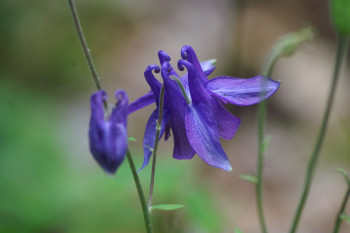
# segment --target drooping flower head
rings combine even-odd
[[[213,61],[200,63],[193,49],[189,46],[184,46],[181,51],[182,60],[179,60],[178,67],[180,70],[187,69],[188,73],[180,78],[170,63],[170,58],[165,52],[161,51],[158,54],[161,65],[161,67],[154,65],[148,67],[145,73],[145,77],[151,88],[151,92],[140,98],[129,106],[129,113],[139,109],[155,101],[157,105],[157,109],[152,114],[147,124],[144,139],[144,162],[142,168],[148,164],[152,151],[148,148],[153,148],[155,136],[155,124],[158,114],[158,105],[161,83],[153,76],[152,71],[161,72],[165,89],[165,93],[163,123],[160,138],[164,132],[170,129],[172,130],[174,141],[174,146],[173,157],[177,159],[192,159],[196,153],[204,161],[210,165],[216,167],[229,171],[231,170],[231,166],[225,153],[221,145],[219,138],[230,139],[234,136],[240,124],[241,120],[225,109],[224,104],[229,103],[244,106],[255,104],[269,97],[276,92],[279,87],[280,83],[268,78],[262,76],[258,76],[248,79],[241,79],[232,77],[224,76],[217,77],[210,80],[207,77],[215,68]],[[151,96],[154,96],[154,101],[151,100]],[[170,135],[166,132],[166,138]]]
[[[104,108],[104,103],[107,99],[107,94],[101,90],[93,93],[90,100],[91,108],[91,113],[89,133],[90,150],[93,156],[98,163],[107,173],[114,174],[119,166],[124,160],[127,148],[127,127],[128,101],[128,97],[126,92],[122,90],[116,91],[115,95],[117,102],[112,110],[111,114],[106,116]]]

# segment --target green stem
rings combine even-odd
[[[74,0],[68,0],[69,6],[70,7],[74,23],[80,42],[86,60],[95,83],[96,86],[98,90],[102,90],[103,89],[100,78],[99,77],[92,58],[90,53],[90,49],[88,47],[84,34],[82,29],[77,11]]]
[[[263,209],[263,192],[262,188],[263,184],[263,180],[264,158],[264,133],[266,114],[266,100],[259,102],[258,109],[258,151],[256,173],[257,171],[256,178],[257,176],[256,189],[256,197],[258,213],[259,220],[261,229],[263,233],[267,233],[266,222]],[[264,73],[267,77],[271,77],[275,62],[270,62],[265,69],[266,70]],[[265,85],[263,81],[262,86]]]
[[[102,90],[103,88],[99,77],[96,69],[94,65],[92,57],[90,53],[90,49],[88,48],[86,40],[82,29],[77,11],[74,0],[68,0],[69,7],[70,7],[74,23],[83,51],[85,57],[91,73],[95,83],[97,89]],[[137,189],[141,204],[143,212],[146,228],[146,233],[152,233],[151,223],[150,218],[142,188],[137,173],[133,160],[130,153],[129,149],[127,149],[126,156],[128,160],[134,179]],[[107,109],[107,103],[105,100],[104,105],[106,111]]]
[[[144,219],[146,227],[146,232],[148,233],[152,233],[152,229],[151,224],[149,212],[147,206],[145,197],[142,189],[138,175],[129,149],[128,149],[126,153],[126,156],[128,160],[130,166],[134,179],[137,189],[138,193],[142,208]]]
[[[348,39],[341,37],[338,42],[334,71],[332,81],[330,88],[325,110],[320,128],[319,133],[314,146],[307,168],[305,176],[304,184],[301,198],[300,199],[291,228],[290,233],[295,233],[297,229],[302,212],[309,193],[315,170],[318,158],[319,152],[321,148],[326,131],[329,117],[336,88],[338,78],[343,57],[347,50]]]
[[[150,212],[151,209],[152,201],[154,185],[155,171],[156,164],[157,150],[158,146],[159,138],[162,122],[163,115],[164,101],[164,85],[162,85],[160,93],[159,107],[157,124],[156,131],[156,135],[155,140],[154,147],[152,151],[152,168],[150,186],[148,204],[148,208]]]
[[[348,182],[348,187],[343,200],[342,204],[340,208],[337,216],[333,233],[338,233],[342,222],[342,214],[344,214],[345,208],[347,204],[350,194],[350,185]]]
[[[256,172],[257,172],[256,177],[257,175],[256,190],[256,199],[257,203],[258,213],[261,229],[263,233],[267,233],[266,221],[264,216],[263,205],[263,193],[262,189],[263,183],[263,172],[264,166],[263,162],[264,156],[263,146],[264,140],[264,126],[266,115],[266,101],[262,101],[259,105],[258,110],[258,154]]]

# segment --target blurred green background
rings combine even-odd
[[[81,233],[121,233],[144,232],[144,223],[136,190],[128,164],[124,162],[115,176],[107,176],[95,163],[88,150],[87,134],[89,115],[89,96],[95,89],[77,39],[67,1],[1,0],[0,6],[0,232]],[[283,81],[280,90],[270,101],[268,131],[272,139],[266,162],[265,196],[268,220],[274,232],[286,232],[298,198],[306,161],[313,142],[323,108],[328,82],[333,66],[335,36],[328,21],[327,1],[298,0],[202,1],[121,0],[87,1],[77,0],[77,5],[86,36],[104,85],[113,104],[113,93],[117,88],[127,89],[131,102],[149,89],[142,76],[146,65],[157,63],[157,51],[161,49],[169,52],[175,63],[180,57],[180,47],[185,44],[193,45],[201,61],[217,57],[218,63],[214,76],[223,74],[239,77],[249,77],[259,73],[267,52],[278,36],[311,24],[318,30],[318,36],[312,44],[304,46],[295,57],[282,61],[276,68],[275,79]],[[256,146],[256,106],[243,108],[230,106],[229,110],[244,120],[235,139],[223,143],[235,171],[229,173],[210,167],[197,158],[190,161],[178,161],[171,159],[172,141],[161,143],[157,170],[154,203],[182,203],[186,208],[170,212],[154,211],[152,215],[155,232],[233,232],[237,226],[248,232],[258,232],[253,186],[239,179],[241,173],[254,173]],[[348,100],[349,81],[343,77],[329,131],[324,147],[320,167],[301,228],[301,232],[329,232],[345,187],[342,179],[332,171],[339,166],[349,170],[350,130]],[[137,166],[141,166],[143,154],[140,150],[144,126],[153,107],[149,107],[129,117],[129,134],[138,140],[130,146]],[[150,166],[139,173],[147,195],[150,173]],[[349,69],[343,69],[344,76],[349,77]],[[342,231],[347,233],[350,228],[344,224]]]

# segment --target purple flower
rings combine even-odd
[[[181,51],[181,55],[184,60],[178,61],[178,66],[180,70],[187,69],[189,72],[180,78],[169,62],[170,58],[165,52],[161,51],[158,54],[161,65],[161,70],[158,66],[152,65],[147,68],[145,74],[146,79],[151,87],[151,92],[140,98],[130,105],[133,111],[152,103],[151,96],[154,95],[154,100],[158,106],[159,95],[161,84],[152,74],[152,69],[157,73],[161,71],[165,89],[164,114],[161,136],[165,131],[167,139],[171,127],[173,133],[174,143],[173,157],[177,159],[192,159],[196,152],[200,158],[210,165],[216,167],[229,171],[232,169],[227,157],[221,145],[219,138],[230,139],[234,136],[240,124],[241,120],[233,115],[225,109],[224,104],[230,103],[243,106],[255,104],[269,97],[276,92],[279,87],[280,83],[262,76],[258,76],[248,79],[242,79],[224,76],[214,78],[209,81],[207,77],[215,68],[212,62],[200,63],[193,49],[189,46],[184,46]],[[151,154],[149,147],[153,148],[155,136],[155,124],[158,114],[158,107],[151,116],[146,127],[144,139],[144,163],[142,168],[147,165]],[[183,92],[178,84],[173,80],[175,78],[179,79],[183,87]]]
[[[110,115],[106,116],[104,108],[104,103],[107,99],[107,94],[101,90],[94,93],[90,98],[91,108],[91,113],[89,135],[90,150],[93,156],[98,163],[107,173],[114,174],[121,163],[124,160],[127,148],[127,129],[128,97],[126,92],[122,90],[116,91],[115,95],[117,102]]]

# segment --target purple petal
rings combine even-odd
[[[129,103],[128,110],[128,114],[130,114],[147,106],[155,102],[155,100],[154,93],[151,91],[149,92],[143,96],[139,98],[130,104]]]
[[[128,97],[124,91],[118,91],[116,94],[118,102],[112,113],[110,118],[106,120],[104,116],[104,110],[103,101],[107,99],[106,93],[103,91],[99,91],[91,96],[91,113],[89,133],[90,150],[93,156],[100,166],[108,173],[114,174],[124,159],[127,148],[127,133],[126,126],[127,121],[126,119],[127,115]]]
[[[157,125],[156,121],[158,120],[158,109],[156,109],[151,115],[148,121],[147,122],[143,141],[144,159],[142,167],[138,170],[138,172],[142,170],[144,167],[148,165],[150,158],[152,154],[152,150],[154,147],[155,140],[156,136],[156,129]],[[159,140],[161,138],[165,130],[165,129],[169,122],[170,118],[169,112],[166,110],[163,111],[163,116],[161,128],[159,136]]]
[[[185,120],[186,126],[186,133],[192,147],[196,151],[200,158],[210,165],[216,167],[220,168],[227,171],[231,171],[232,169],[227,157],[220,143],[217,125],[215,120],[210,111],[204,104],[200,103],[193,103],[188,107]]]
[[[160,71],[160,70],[159,66],[155,65],[151,65],[147,67],[144,73],[145,78],[151,89],[154,94],[155,100],[158,107],[161,85],[163,85],[155,78],[153,74],[153,70],[156,72],[154,73],[159,73]]]
[[[227,140],[232,139],[239,127],[241,122],[240,118],[233,115],[224,107],[222,103],[221,103],[217,100],[212,100],[210,104],[210,107],[213,115],[217,123],[218,127],[218,132],[220,137]]]
[[[216,66],[215,67],[216,59],[210,59],[212,60],[208,60],[200,63],[200,65],[206,76],[208,76],[215,70]]]
[[[92,94],[90,99],[91,111],[91,120],[98,121],[104,120],[104,109],[103,102],[106,101],[107,101],[107,95],[105,91],[101,90]]]
[[[235,134],[241,122],[239,118],[234,116],[229,112],[225,108],[221,102],[215,97],[210,94],[204,87],[199,79],[197,71],[192,64],[185,60],[180,60],[178,63],[180,69],[184,65],[188,70],[189,83],[189,87],[193,103],[202,103],[207,106],[213,115],[217,123],[219,136],[225,139],[231,139]]]
[[[154,147],[154,143],[156,135],[156,125],[157,127],[156,121],[158,117],[158,109],[154,110],[147,122],[145,131],[144,135],[143,144],[144,155],[144,159],[142,167],[138,170],[138,172],[142,170],[144,167],[148,165],[150,158],[152,154],[152,150]]]
[[[115,94],[117,101],[115,108],[113,109],[111,114],[110,121],[115,123],[119,123],[123,124],[126,128],[127,123],[128,107],[128,98],[127,93],[123,90],[117,90]]]
[[[170,79],[168,71],[169,63],[165,62],[164,61],[161,71],[164,82],[165,92],[167,98],[165,103],[168,107],[169,111],[171,115],[171,127],[173,134],[174,142],[174,146],[173,157],[177,159],[190,159],[194,157],[195,152],[191,146],[186,136],[186,131],[184,121],[185,123],[185,116],[186,112],[187,104],[176,82]]]
[[[181,55],[184,60],[186,60],[192,64],[196,70],[197,71],[199,80],[203,83],[205,83],[208,81],[207,76],[203,71],[200,63],[197,57],[195,52],[191,46],[186,45],[181,48]]]
[[[205,88],[212,94],[223,100],[228,102],[232,104],[244,106],[255,104],[269,97],[277,91],[280,85],[280,82],[267,78],[263,76],[256,76],[252,78],[246,79],[242,79],[231,77],[227,77],[224,76],[220,77],[214,78],[205,83]]]

